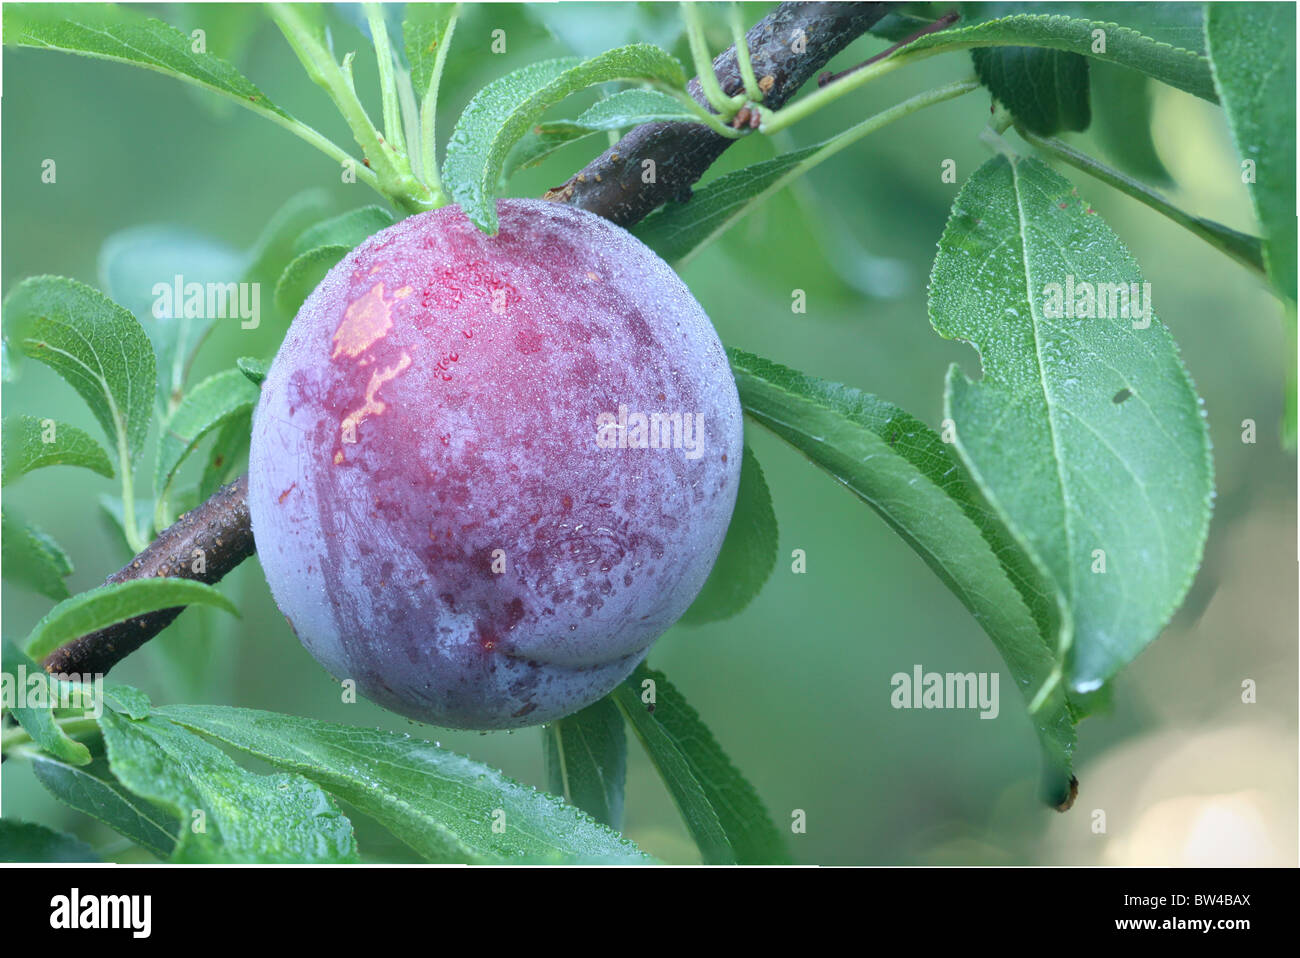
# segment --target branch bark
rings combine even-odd
[[[549,190],[543,198],[585,208],[628,228],[666,202],[689,199],[690,188],[735,140],[691,122],[662,122],[639,125],[562,185]],[[783,3],[746,33],[753,68],[764,96],[763,105],[777,110],[838,52],[880,20],[894,3],[849,2],[845,3]],[[730,96],[743,91],[734,45],[712,61],[724,93]],[[687,87],[692,96],[707,108],[697,77]],[[652,169],[652,182],[643,182]]]
[[[733,141],[698,123],[649,123],[636,127],[562,186],[550,190],[544,198],[584,208],[628,228],[667,201],[687,199],[690,188]],[[814,3],[785,2],[746,33],[754,70],[764,94],[764,106],[777,109],[837,53],[881,19],[896,4],[869,2]],[[213,585],[255,551],[246,497],[247,475],[224,487],[166,530],[129,564],[108,578],[105,584],[155,576],[187,577]],[[115,664],[163,630],[184,610],[177,607],[140,616],[72,640],[46,657],[43,664],[49,672],[93,674],[108,672]],[[743,89],[734,46],[712,61],[723,89],[730,96]],[[195,549],[204,551],[205,572],[193,572]],[[645,160],[653,160],[656,174],[648,184],[642,178]],[[688,90],[702,104],[704,100],[697,77],[690,82]]]
[[[183,516],[161,534],[129,564],[106,579],[106,584],[152,577],[178,577],[214,584],[255,552],[247,500],[247,475],[243,475]],[[78,638],[57,649],[44,659],[43,666],[51,673],[101,674],[160,632],[185,609],[176,606],[132,618]],[[202,573],[194,572],[196,554],[203,556]]]

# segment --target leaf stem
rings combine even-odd
[[[459,4],[457,4],[444,29],[435,58],[429,86],[423,97],[420,114],[421,140],[421,166],[425,182],[434,193],[438,206],[447,203],[446,192],[442,184],[437,158],[436,118],[441,78],[449,49],[458,20]]]
[[[369,27],[378,65],[384,123],[384,134],[390,146],[398,153],[404,153],[406,148],[400,108],[393,67],[394,59],[384,13],[379,4],[367,1],[363,6]]]
[[[738,70],[741,76],[747,98],[754,103],[762,102],[763,95],[754,72],[750,55],[747,36],[742,22],[738,3],[732,2],[729,6],[729,20],[737,61]]]
[[[1260,240],[1216,222],[1189,214],[1176,206],[1164,196],[1143,183],[1107,166],[1056,138],[1037,135],[1017,124],[1016,130],[1025,141],[1056,158],[1123,192],[1180,225],[1243,265],[1263,276],[1265,271]]]
[[[963,95],[980,87],[979,81],[972,77],[935,88],[916,95],[862,121],[838,134],[817,147],[810,147],[814,152],[792,166],[760,193],[752,198],[751,203],[755,204],[860,139],[923,108]],[[702,243],[673,264],[679,269],[698,253],[706,243]],[[713,239],[730,223],[723,225],[704,242]]]
[[[718,134],[731,139],[735,139],[747,134],[748,130],[740,131],[731,127],[717,114],[711,112],[703,107],[686,91],[658,81],[652,81],[652,85],[671,96],[683,105],[697,118],[699,122]]]
[[[66,735],[73,736],[90,731],[99,731],[98,719],[81,716],[71,716],[66,718],[55,719],[55,723]],[[18,725],[4,729],[0,736],[0,753],[9,754],[18,747],[32,744],[33,740],[28,732]]]
[[[730,118],[744,102],[744,97],[733,98],[725,94],[717,78],[712,59],[709,55],[702,22],[697,4],[693,2],[683,2],[682,7],[692,58],[701,89],[708,103],[724,118]]]
[[[136,515],[134,488],[134,479],[130,454],[126,444],[125,424],[118,432],[118,442],[119,472],[121,480],[123,511],[123,533],[129,547],[134,553],[138,553],[148,546],[148,540],[141,537]]]
[[[405,157],[382,142],[378,131],[370,120],[344,70],[337,64],[316,33],[307,22],[295,4],[270,4],[270,13],[313,81],[327,92],[344,118],[376,175],[377,189],[399,207],[411,213],[433,208],[434,198],[429,188],[415,178]]]
[[[763,121],[759,129],[765,133],[774,133],[787,128],[804,119],[841,97],[860,88],[872,80],[887,74],[905,65],[948,50],[945,46],[919,50],[911,53],[904,51],[867,64],[835,81],[828,83],[813,93],[777,111],[763,111]]]

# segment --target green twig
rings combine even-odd
[[[1263,276],[1265,271],[1260,240],[1216,222],[1189,214],[1176,206],[1164,196],[1142,183],[1108,166],[1055,138],[1037,135],[1017,124],[1017,131],[1025,141],[1054,157],[1129,195],[1183,227],[1232,258]]]
[[[383,11],[378,3],[368,2],[363,4],[378,64],[384,125],[384,135],[392,148],[399,153],[405,152],[405,142],[398,96],[393,67],[394,59]]]
[[[736,52],[738,69],[742,79],[747,98],[755,104],[763,100],[763,94],[757,83],[750,56],[747,37],[737,3],[733,2],[729,6],[729,19],[733,42]]]
[[[19,725],[6,727],[0,735],[0,752],[7,755],[12,754],[21,746],[33,745],[33,741],[29,733]],[[91,731],[97,732],[99,728],[98,719],[81,716],[74,716],[55,720],[55,724],[66,734],[72,737]],[[32,750],[39,752],[39,747]]]
[[[280,28],[312,80],[327,92],[343,116],[376,176],[376,188],[396,205],[410,213],[432,208],[435,200],[428,187],[415,178],[404,156],[385,146],[359,99],[345,70],[337,64],[317,33],[306,20],[297,5],[279,3],[270,5],[270,14]]]
[[[726,95],[722,89],[713,66],[713,62],[708,53],[703,27],[697,4],[693,2],[684,2],[682,6],[692,58],[701,89],[707,101],[717,113],[726,118],[730,118],[744,102],[744,96],[733,98]]]
[[[671,96],[694,114],[698,121],[720,135],[732,139],[738,138],[750,132],[749,130],[740,131],[732,128],[717,114],[711,112],[703,107],[687,92],[664,83],[652,81],[652,85]]]
[[[942,86],[916,95],[862,121],[827,140],[801,161],[792,166],[752,200],[752,205],[778,191],[800,176],[864,137],[923,108],[963,95],[981,87],[976,79],[970,78]],[[701,244],[696,250],[675,264],[679,269],[705,244]],[[714,238],[730,225],[730,221],[722,224],[710,238]]]
[[[424,181],[433,192],[436,206],[446,203],[446,194],[442,184],[437,159],[436,116],[441,77],[458,18],[459,4],[449,18],[440,38],[428,90],[423,95],[420,114],[421,120],[421,165]]]

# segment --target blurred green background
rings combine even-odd
[[[1285,370],[1295,359],[1281,306],[1250,273],[1132,199],[1063,169],[1135,254],[1209,409],[1219,493],[1204,564],[1186,604],[1163,635],[1115,682],[1115,709],[1080,726],[1078,804],[1062,816],[1036,802],[1037,742],[1005,672],[1000,717],[982,722],[974,711],[894,711],[889,676],[918,664],[938,672],[1002,670],[993,646],[958,602],[875,514],[781,442],[753,427],[749,437],[766,470],[780,524],[780,554],[773,578],[745,613],[726,623],[667,632],[648,658],[680,687],[785,830],[795,809],[807,812],[807,834],[788,836],[796,862],[838,864],[1043,863],[1170,864],[1296,864],[1297,665],[1295,460],[1278,443]],[[878,394],[937,426],[947,364],[978,369],[973,351],[940,339],[927,323],[925,287],[936,244],[958,186],[990,154],[977,138],[990,112],[982,90],[914,115],[852,146],[749,215],[682,273],[727,343]],[[64,274],[96,285],[99,248],[117,230],[168,223],[247,249],[275,209],[304,188],[326,189],[338,212],[381,201],[366,186],[342,184],[335,164],[278,128],[172,80],[133,68],[53,53],[4,49],[2,290],[33,274]],[[337,685],[298,645],[274,607],[255,560],[247,562],[221,586],[243,609],[239,620],[196,608],[112,675],[147,690],[155,701],[235,704],[418,733],[541,786],[539,730],[484,735],[419,728],[370,704],[342,705]],[[438,122],[443,141],[469,97],[488,80],[537,59],[648,39],[688,59],[674,5],[642,4],[468,5],[455,35]],[[1249,232],[1256,225],[1219,108],[1172,89],[1153,85],[1152,136],[1175,200],[1192,211]],[[305,78],[279,32],[251,5],[152,6],[153,15],[207,31],[209,48],[234,60],[274,101],[342,144],[351,138],[324,95]],[[96,502],[118,486],[82,470],[48,469],[5,489],[8,503],[55,537],[74,558],[73,591],[94,587],[129,556]],[[732,147],[710,176],[822,139],[909,95],[970,74],[969,56],[955,52],[899,70],[823,111],[774,142],[758,136]],[[699,858],[639,745],[631,741],[626,833],[653,854],[678,863]],[[75,831],[115,855],[115,835],[49,799],[21,762],[3,765],[3,813]],[[70,387],[30,362],[3,392],[4,413],[49,416],[99,431]],[[195,367],[196,377],[228,367],[238,355],[268,355],[287,325],[264,288],[261,330],[221,321]],[[512,195],[538,195],[579,168],[604,145],[597,137],[572,145],[510,183]],[[378,117],[376,68],[366,40],[338,9],[333,33],[336,52],[357,49],[356,85]],[[3,635],[21,639],[51,603],[5,584]],[[411,860],[409,851],[381,829],[354,814],[362,854],[369,860]],[[840,69],[884,48],[885,42],[864,36],[830,65]],[[1101,157],[1109,154],[1095,127],[1070,141]],[[720,12],[710,10],[714,48],[728,45]],[[807,574],[791,573],[791,550],[806,550]],[[1258,704],[1241,704],[1243,680],[1258,683]],[[958,184],[940,182],[943,160],[956,161]],[[571,117],[596,96],[592,92],[554,113]],[[1258,423],[1258,443],[1242,443],[1242,420]],[[40,182],[44,159],[57,161],[57,183]],[[807,292],[807,314],[791,313],[793,290]],[[506,53],[490,52],[492,30],[506,30]],[[754,23],[771,5],[746,4],[745,22]],[[1096,809],[1106,812],[1106,833],[1095,834]]]

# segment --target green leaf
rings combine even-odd
[[[43,755],[32,755],[32,769],[38,781],[58,800],[106,825],[160,859],[167,859],[174,853],[179,824],[174,814],[164,806],[139,797],[126,788],[113,773],[105,756],[97,754],[90,764],[77,767]]]
[[[207,455],[197,491],[197,501],[205,501],[222,485],[229,481],[238,464],[246,457],[250,446],[252,418],[251,411],[230,419],[221,427]]]
[[[1048,136],[1063,130],[1081,131],[1087,128],[1091,120],[1088,61],[1082,56],[1057,50],[1029,47],[974,48],[971,52],[978,78],[1016,118],[1033,132]]]
[[[706,864],[779,864],[789,861],[783,841],[753,787],[734,767],[697,714],[663,674],[642,665],[611,694],[655,764]]]
[[[214,54],[193,52],[191,38],[168,24],[117,5],[88,3],[70,5],[6,4],[3,11],[4,43],[10,45],[50,49],[135,65],[191,83],[256,109],[290,120],[289,115],[269,101],[263,93],[232,66]]]
[[[1288,3],[1213,3],[1209,4],[1206,31],[1215,80],[1239,155],[1243,161],[1242,180],[1247,183],[1264,235],[1264,257],[1268,274],[1278,292],[1294,301],[1297,296],[1296,146],[1296,83],[1295,6]]]
[[[647,89],[631,89],[618,92],[598,102],[583,113],[572,124],[577,127],[594,131],[607,130],[618,130],[650,122],[699,121],[699,116],[679,100],[665,93]]]
[[[1150,292],[1129,252],[1067,181],[1036,160],[997,157],[984,164],[961,189],[940,244],[930,283],[930,317],[940,335],[972,343],[981,353],[984,377],[973,383],[953,365],[947,377],[946,414],[955,424],[955,447],[981,491],[1069,609],[1061,642],[1072,691],[1097,689],[1155,638],[1180,603],[1197,569],[1208,528],[1213,483],[1208,434],[1196,393],[1172,338],[1151,312]],[[1098,318],[1077,317],[1085,289],[1100,290]],[[1137,288],[1130,316],[1119,313],[1117,291]]]
[[[237,615],[237,608],[213,586],[183,578],[160,577],[110,583],[74,596],[58,604],[34,627],[25,644],[26,654],[41,659],[66,642],[105,627],[152,611],[195,604],[215,606]]]
[[[394,224],[393,215],[380,207],[361,207],[311,226],[295,239],[292,248],[294,255],[276,283],[276,306],[293,316],[338,261],[379,231]]]
[[[97,862],[101,860],[88,845],[71,835],[53,830],[43,825],[4,818],[0,820],[0,862],[15,863],[74,863]]]
[[[86,432],[72,425],[32,416],[21,415],[7,418],[3,422],[2,454],[0,452],[0,484],[6,485],[34,469],[57,465],[70,465],[84,467],[112,479],[114,475],[113,466],[100,444]]]
[[[295,315],[306,299],[322,280],[328,271],[354,248],[347,245],[330,245],[316,248],[295,257],[281,275],[275,289],[275,301],[278,308],[291,315]]]
[[[349,211],[317,223],[305,230],[295,241],[293,251],[297,256],[320,247],[339,245],[352,249],[376,233],[395,223],[394,215],[380,206],[368,206]]]
[[[334,205],[327,190],[312,188],[296,194],[283,204],[266,223],[257,241],[249,252],[245,276],[246,281],[258,282],[272,287],[294,256],[293,247],[296,240],[306,229],[322,220]]]
[[[626,736],[622,714],[610,698],[606,697],[578,712],[545,726],[543,736],[547,790],[563,797],[601,823],[617,831],[622,828],[626,770]]]
[[[219,320],[240,321],[242,292],[236,284],[243,276],[249,260],[244,253],[195,231],[171,226],[137,226],[115,233],[106,240],[99,252],[98,275],[106,295],[132,312],[140,322],[152,341],[158,365],[158,405],[163,411],[179,400],[195,353]]]
[[[270,369],[270,362],[252,357],[242,357],[236,360],[236,365],[239,371],[253,384],[260,387]]]
[[[3,570],[5,580],[20,583],[51,599],[62,600],[70,594],[64,579],[74,571],[71,560],[54,539],[41,530],[13,514],[7,507],[0,515],[0,566]]]
[[[769,492],[760,464],[747,444],[744,449],[737,502],[719,556],[701,592],[680,620],[684,624],[699,625],[728,619],[742,611],[758,593],[771,574],[777,558],[778,527]]]
[[[1171,182],[1171,176],[1158,155],[1152,135],[1152,100],[1150,79],[1137,71],[1098,61],[1091,66],[1092,99],[1096,105],[1093,130],[1104,151],[1118,167],[1133,176],[1148,183],[1167,184]]]
[[[224,752],[190,732],[156,715],[139,721],[108,711],[101,721],[111,769],[124,786],[140,797],[168,808],[181,825],[173,860],[182,862],[293,863],[347,862],[356,858],[352,825],[326,793],[301,776],[282,773],[258,776],[236,765]]]
[[[151,418],[151,402],[155,386],[155,356],[147,334],[132,314],[93,288],[74,280],[50,276],[30,278],[19,284],[5,300],[4,309],[9,338],[23,354],[49,365],[77,390],[102,425],[122,467],[126,467],[137,458],[144,444]]]
[[[211,376],[187,393],[160,433],[155,469],[154,490],[160,502],[165,501],[178,468],[206,434],[236,418],[251,411],[258,401],[260,391],[240,369],[231,369]]]
[[[582,139],[594,135],[594,131],[564,123],[537,125],[523,135],[512,148],[503,166],[502,181],[507,180],[519,171],[537,166],[545,158],[561,148]]]
[[[632,232],[664,259],[680,268],[708,243],[715,239],[761,201],[781,188],[799,173],[799,164],[819,151],[826,143],[790,152],[718,177],[696,190],[687,203],[669,203],[632,228]]]
[[[72,704],[87,704],[85,700],[77,697],[63,698],[42,667],[7,640],[0,644],[0,657],[7,684],[13,697],[13,707],[5,709],[6,714],[11,714],[39,747],[54,756],[72,765],[86,765],[92,760],[86,745],[69,737],[55,721],[56,698]],[[26,702],[21,708],[17,704],[20,688]],[[30,697],[41,693],[47,697],[39,702]],[[37,683],[31,683],[32,677],[37,677]]]
[[[1045,688],[1044,700],[1031,715],[1043,753],[1042,796],[1049,804],[1058,805],[1069,796],[1074,730],[1064,691],[1053,680],[1058,668],[1054,653],[1060,614],[1053,590],[988,507],[950,446],[929,428],[899,408],[849,386],[821,380],[734,349],[728,353],[745,413],[790,443],[874,509],[928,565],[967,608],[1006,661],[1016,686],[1030,703]]]
[[[993,47],[1036,47],[1058,50],[1137,69],[1156,79],[1212,102],[1217,102],[1208,59],[1196,49],[1171,43],[1164,31],[1141,32],[1146,22],[1137,19],[1138,27],[1119,25],[1108,18],[1122,16],[1128,4],[1084,4],[1084,18],[1057,14],[1018,14],[966,25],[961,21],[954,27],[923,37],[908,46],[908,54],[924,50]],[[1097,48],[1098,30],[1103,31],[1105,50]],[[1185,33],[1176,33],[1187,42]]]
[[[510,149],[540,118],[543,112],[569,95],[591,85],[614,80],[658,80],[675,87],[684,87],[686,79],[680,64],[666,52],[647,44],[634,44],[609,51],[585,61],[570,57],[530,64],[487,84],[467,105],[449,139],[443,172],[445,181],[468,217],[487,234],[497,233],[496,190]]]
[[[126,523],[122,497],[105,494],[98,495],[97,500],[105,516],[109,519],[113,529],[118,533],[121,543],[130,555],[134,553],[126,534]],[[137,533],[138,541],[149,541],[149,518],[153,503],[148,499],[135,497],[135,514],[137,518]]]
[[[443,42],[448,25],[457,8],[456,3],[409,3],[405,8],[402,29],[404,50],[409,65],[413,90],[417,99],[423,99],[431,84],[439,47]]]
[[[510,862],[529,861],[648,861],[633,844],[554,796],[515,783],[496,770],[425,742],[381,730],[350,727],[262,711],[214,706],[169,706],[158,710],[167,718],[279,767],[304,775],[363,812],[375,818],[425,858],[432,861]],[[496,833],[493,822],[504,822],[505,832]]]

